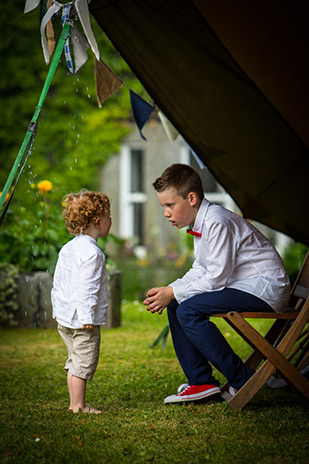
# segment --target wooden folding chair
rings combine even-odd
[[[273,374],[279,373],[281,377],[307,399],[309,399],[309,380],[299,371],[309,364],[308,348],[309,344],[308,340],[309,336],[307,324],[309,320],[309,252],[308,252],[291,292],[288,308],[288,312],[280,313],[246,312],[239,313],[232,311],[226,314],[220,313],[210,316],[224,318],[233,328],[254,350],[246,361],[247,365],[257,371],[232,397],[228,392],[229,385],[227,382],[223,387],[223,396],[231,408],[242,409],[255,395]],[[264,337],[245,319],[276,319]]]

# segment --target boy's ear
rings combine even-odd
[[[196,205],[198,201],[198,197],[196,193],[195,192],[191,192],[188,194],[188,198],[190,206],[194,206]]]

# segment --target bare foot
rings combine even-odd
[[[102,414],[102,411],[98,410],[98,409],[87,406],[83,409],[83,412],[90,413],[98,414]]]
[[[80,410],[84,413],[103,414],[102,413],[100,410],[87,406],[86,406],[82,408],[78,408],[77,412],[76,410],[75,412],[72,408],[72,410],[74,413],[78,413]]]

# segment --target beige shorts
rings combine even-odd
[[[94,326],[94,328],[89,330],[67,328],[58,323],[58,331],[68,349],[68,357],[64,369],[74,376],[87,380],[91,380],[95,372],[99,360],[100,342],[100,326]]]

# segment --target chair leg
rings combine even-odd
[[[279,339],[286,326],[286,321],[279,319],[275,321],[266,334],[264,338],[272,345]],[[256,369],[262,360],[266,358],[256,347],[251,354],[245,362],[250,368]]]
[[[272,363],[274,369],[277,368],[283,378],[307,398],[309,399],[309,381],[303,376],[300,373],[285,357],[295,342],[299,333],[308,320],[309,302],[304,307],[288,332],[283,338],[276,349],[255,330],[249,323],[245,321],[239,313],[229,313],[227,317],[231,318],[240,331],[245,334],[246,338],[249,338],[254,345],[258,346],[259,351],[261,351],[267,359],[262,367],[266,364]],[[270,375],[275,371],[271,371]],[[256,376],[255,374],[252,378]]]
[[[282,319],[277,319],[272,325],[269,329],[265,336],[266,340],[273,345],[280,337],[285,328],[287,324],[287,321]],[[247,365],[253,369],[257,368],[261,361],[265,359],[265,357],[256,347],[249,339],[245,339],[249,345],[253,347],[254,349],[250,355],[245,362]],[[229,324],[238,334],[244,338],[242,332],[238,330],[237,326],[228,319],[226,319]],[[229,382],[226,382],[221,388],[223,392],[228,390],[229,386]]]
[[[264,385],[271,375],[273,375],[276,369],[272,364],[266,361],[259,369],[238,391],[235,396],[231,397],[227,401],[228,407],[235,409],[242,409],[255,395]]]

